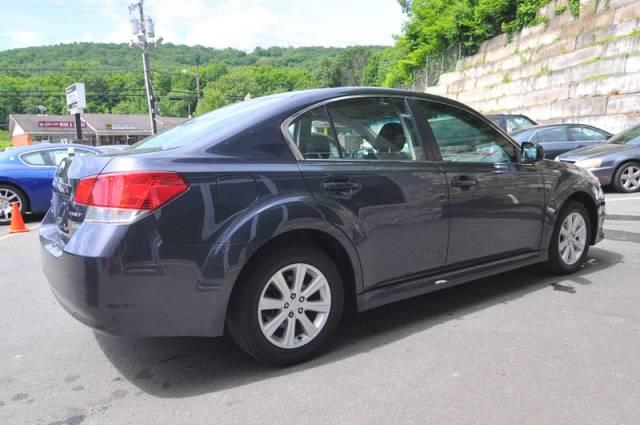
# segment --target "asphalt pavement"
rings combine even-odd
[[[37,231],[9,236],[0,227],[0,424],[88,425],[93,424],[407,424],[640,424],[640,195],[607,194],[606,240],[591,249],[588,262],[579,273],[560,279],[535,266],[459,286],[350,317],[343,326],[335,343],[321,358],[286,370],[261,366],[235,347],[229,338],[163,338],[131,339],[100,335],[75,321],[54,301],[40,267]],[[27,224],[37,228],[37,218]]]

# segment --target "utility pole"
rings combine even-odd
[[[197,103],[199,103],[201,98],[199,97],[201,96],[200,91],[200,85],[198,67],[199,67],[198,62],[196,62],[195,69],[195,73],[196,93],[196,97]]]
[[[129,11],[131,15],[137,8],[139,13],[139,18],[132,15],[131,18],[132,32],[134,37],[131,41],[130,46],[138,45],[142,50],[143,67],[145,80],[145,85],[150,119],[151,129],[153,135],[157,134],[156,116],[157,104],[153,90],[151,70],[149,60],[149,41],[155,38],[154,24],[151,18],[144,15],[143,4],[144,0],[140,0],[136,3],[129,5]],[[155,40],[154,44],[158,45],[162,42],[162,37]]]

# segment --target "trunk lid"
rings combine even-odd
[[[66,244],[77,228],[84,220],[86,211],[86,207],[74,204],[74,192],[78,183],[82,178],[99,174],[111,160],[111,156],[70,156],[62,160],[62,161],[56,170],[53,177],[52,206],[52,212],[56,220],[59,235]]]

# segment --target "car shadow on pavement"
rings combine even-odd
[[[258,363],[234,345],[230,337],[212,338],[123,338],[94,333],[96,340],[110,362],[118,369],[123,377],[114,377],[114,381],[126,379],[143,391],[156,397],[177,398],[209,393],[248,384],[269,378],[297,373],[369,351],[449,321],[463,319],[466,315],[502,303],[506,303],[547,287],[574,294],[581,285],[596,284],[589,275],[619,263],[624,258],[619,253],[592,247],[588,260],[579,272],[562,278],[548,274],[542,267],[534,266],[467,283],[362,313],[349,315],[343,323],[334,343],[319,357],[307,363],[283,369],[269,367]]]

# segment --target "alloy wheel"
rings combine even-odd
[[[19,210],[22,210],[22,203],[20,197],[17,192],[9,188],[2,187],[4,188],[0,188],[0,222],[7,221],[11,220],[11,212],[13,203],[18,203]]]
[[[620,177],[620,181],[621,185],[625,190],[630,191],[634,191],[640,189],[640,168],[634,165],[630,165],[622,171]]]
[[[568,265],[574,265],[580,260],[587,244],[587,229],[584,217],[579,212],[572,212],[563,221],[559,234],[559,238],[558,249],[563,262]]]
[[[270,277],[261,294],[258,306],[258,320],[262,332],[269,342],[280,348],[291,349],[300,347],[312,341],[320,333],[327,321],[331,308],[331,293],[329,283],[323,274],[316,267],[302,263],[296,263],[284,267]]]

